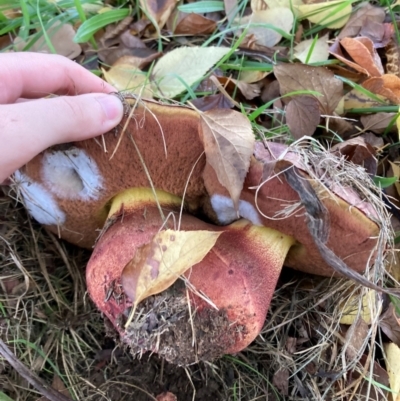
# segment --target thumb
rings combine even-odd
[[[29,101],[7,105],[0,105],[0,140],[3,145],[0,148],[0,183],[16,170],[46,148],[55,144],[82,140],[103,134],[116,126],[121,120],[123,116],[123,104],[116,96],[104,94],[87,94],[71,97],[67,96]]]

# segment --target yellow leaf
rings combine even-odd
[[[304,63],[311,63],[320,62],[328,60],[329,56],[328,34],[316,40],[312,39],[305,40],[301,42],[294,47],[294,56],[298,59]]]
[[[253,134],[251,125],[247,117],[239,112],[233,110],[219,109],[214,109],[200,114],[200,133],[204,146],[207,161],[215,171],[219,181],[228,191],[236,207],[238,203],[240,194],[243,188],[243,184],[250,165],[250,160],[253,153],[255,139]]]
[[[124,56],[117,60],[108,71],[103,70],[103,74],[106,81],[112,85],[120,91],[140,95],[145,98],[152,99],[152,92],[147,78],[147,74],[136,67],[137,59],[134,57]]]
[[[197,231],[184,231],[164,230],[156,234],[150,242],[137,249],[134,257],[125,267],[122,274],[122,285],[125,292],[132,301],[135,306],[144,299],[152,295],[157,294],[167,289],[187,270],[202,260],[213,247],[219,236],[223,232],[213,232],[201,230]]]
[[[384,344],[385,352],[385,358],[386,366],[389,377],[390,387],[393,393],[392,394],[393,401],[400,401],[400,348],[394,343]]]
[[[292,11],[288,8],[281,7],[271,8],[271,9],[255,11],[249,16],[244,17],[240,19],[240,25],[250,24],[247,33],[250,35],[254,35],[258,44],[269,47],[274,46],[281,40],[282,36],[279,32],[272,28],[267,27],[272,26],[289,33],[292,29],[294,18]]]
[[[336,29],[343,27],[347,22],[351,16],[352,8],[351,3],[347,0],[338,0],[319,3],[295,5],[294,8],[298,10],[300,20],[305,18],[316,24],[326,26],[327,28]]]
[[[245,70],[240,72],[240,80],[247,83],[253,83],[257,82],[261,80],[271,73],[272,72],[262,71],[249,70]]]
[[[161,97],[166,97],[173,98],[203,78],[206,73],[224,56],[232,49],[224,47],[181,47],[166,53],[157,63],[154,68],[152,76],[152,86],[155,92]]]
[[[371,307],[375,301],[375,290],[370,290],[363,296],[362,303],[362,310],[358,316],[359,303],[359,296],[352,296],[341,305],[342,313],[340,320],[340,323],[343,324],[350,325],[354,323],[359,315],[368,325],[371,323]]]

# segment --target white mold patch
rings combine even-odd
[[[15,181],[18,186],[19,194],[23,196],[25,205],[32,217],[40,223],[46,225],[62,225],[65,221],[66,217],[64,213],[60,208],[50,192],[40,184],[32,181],[30,178],[18,171],[14,175]]]
[[[261,220],[259,214],[256,209],[252,204],[247,201],[241,200],[239,202],[239,213],[236,212],[234,207],[233,200],[226,196],[217,194],[211,196],[211,204],[214,211],[215,212],[220,223],[224,225],[229,224],[236,220],[240,217],[247,219],[255,225],[262,226]]]
[[[103,180],[95,161],[90,158],[84,150],[77,148],[71,148],[67,150],[53,151],[46,151],[42,160],[42,178],[48,188],[60,198],[69,199],[81,199],[87,201],[97,199],[102,188]]]

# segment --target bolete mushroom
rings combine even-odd
[[[15,178],[28,210],[36,220],[64,239],[82,247],[91,248],[106,221],[110,200],[125,189],[150,186],[184,198],[190,212],[205,213],[210,220],[218,224],[227,224],[241,217],[246,218],[256,225],[263,225],[274,228],[295,238],[299,245],[292,248],[286,262],[288,266],[315,274],[331,276],[335,272],[320,254],[307,228],[306,217],[301,210],[289,219],[279,214],[289,205],[300,204],[299,194],[290,186],[283,174],[274,174],[274,167],[265,169],[283,154],[288,154],[287,149],[281,145],[269,144],[267,149],[262,142],[257,142],[249,171],[245,180],[237,212],[224,186],[206,160],[203,144],[199,135],[199,116],[197,112],[183,107],[162,105],[154,102],[143,102],[136,106],[134,117],[122,123],[128,129],[104,135],[102,139],[82,141],[53,147],[35,158],[16,174]],[[325,186],[304,174],[303,178],[311,183],[325,207],[330,220],[330,231],[327,245],[352,269],[362,273],[368,266],[368,259],[377,242],[380,227],[375,223],[376,213],[356,194],[339,193],[333,187],[329,194]],[[298,156],[289,153],[292,162],[302,168],[302,163]],[[109,157],[115,150],[115,157]],[[266,170],[271,177],[266,176]]]
[[[185,293],[185,286],[180,281],[171,288],[142,302],[134,321],[124,327],[138,292],[141,271],[134,265],[135,255],[140,247],[149,243],[160,228],[173,228],[179,217],[181,202],[179,198],[158,190],[155,197],[149,188],[138,188],[124,191],[113,199],[108,219],[107,229],[101,235],[87,266],[87,284],[90,295],[98,307],[111,321],[119,333],[123,341],[129,345],[136,354],[145,351],[157,352],[173,363],[187,364],[203,360],[209,361],[226,353],[235,353],[247,347],[259,333],[263,325],[272,296],[287,253],[296,240],[273,229],[254,225],[243,219],[225,227],[213,226],[185,212],[181,217],[180,230],[187,231],[207,230],[222,232],[215,245],[202,261],[189,268],[185,274],[190,289]],[[151,250],[146,255],[151,266],[151,276],[140,286],[151,286],[151,278],[157,279],[160,274],[160,262]],[[159,207],[169,218],[166,222],[162,220]],[[168,246],[157,243],[157,247]]]
[[[14,176],[27,207],[34,218],[64,239],[83,247],[91,248],[100,234],[87,269],[87,283],[92,299],[117,328],[125,342],[140,348],[160,352],[170,359],[184,364],[194,362],[197,358],[208,359],[227,352],[236,352],[248,345],[259,333],[283,263],[311,273],[331,276],[334,272],[310,231],[307,199],[304,192],[308,188],[329,219],[329,232],[323,242],[353,269],[362,272],[368,267],[369,258],[376,245],[380,227],[369,217],[375,217],[372,209],[362,203],[358,194],[351,199],[346,192],[334,195],[335,187],[329,193],[323,184],[307,175],[305,165],[296,155],[290,154],[291,161],[281,157],[289,150],[272,144],[267,149],[261,141],[256,145],[236,211],[226,190],[207,161],[199,134],[199,118],[197,112],[181,107],[161,105],[153,102],[142,102],[136,109],[133,118],[124,121],[126,130],[105,134],[103,138],[53,147],[35,158]],[[179,292],[178,300],[170,308],[176,314],[188,313],[197,320],[194,327],[185,320],[179,331],[185,339],[179,352],[168,354],[149,340],[144,344],[143,333],[159,326],[151,319],[134,326],[125,327],[126,313],[132,305],[132,293],[135,282],[124,269],[134,257],[136,250],[151,239],[164,223],[155,202],[175,215],[184,197],[186,207],[181,226],[183,230],[223,231],[214,247],[203,259],[186,273],[186,278],[196,290],[188,295],[190,302]],[[290,170],[309,186],[298,191],[285,173]],[[208,342],[197,342],[197,353],[189,346],[198,329]],[[277,216],[288,204],[298,206],[292,216]],[[212,222],[230,226],[219,227],[200,220],[189,213],[201,214]],[[213,327],[213,322],[217,322],[223,330],[208,336],[202,334]],[[214,309],[201,297],[202,291],[219,310]],[[191,312],[172,309],[191,305]],[[164,338],[165,350],[172,340]],[[153,297],[146,303],[159,301]]]

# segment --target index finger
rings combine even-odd
[[[14,103],[19,98],[40,98],[50,94],[63,95],[75,95],[89,93],[105,93],[116,92],[115,88],[76,63],[62,56],[37,53],[23,52],[21,53],[4,53],[0,54],[0,104]]]

